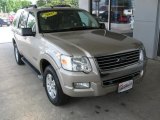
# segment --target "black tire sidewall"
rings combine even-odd
[[[67,97],[63,92],[58,78],[56,73],[52,66],[47,66],[44,72],[44,78],[43,76],[44,80],[44,84],[46,93],[51,103],[57,106],[58,106],[62,105],[66,103]],[[51,74],[53,78],[54,82],[55,81],[57,92],[56,97],[53,99],[49,94],[47,89],[46,78],[46,76],[49,74]]]
[[[16,44],[14,44],[14,54],[16,62],[18,65],[23,65],[24,64],[22,60],[21,59],[22,56],[21,56],[19,52]],[[17,48],[18,56],[18,61],[16,58],[16,50]]]

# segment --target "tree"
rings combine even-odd
[[[31,5],[32,3],[26,0],[22,0],[21,3],[21,7],[25,7]]]
[[[12,0],[8,0],[6,7],[7,5],[6,9],[7,7],[6,11],[7,13],[13,11],[14,5],[14,1]]]
[[[6,11],[6,4],[7,4],[6,0],[0,0],[0,10],[4,12]]]
[[[46,2],[45,0],[38,0],[37,2],[37,6],[40,6],[38,7],[43,6],[47,3]]]
[[[0,0],[0,8],[3,12],[7,13],[5,12],[11,12],[12,11],[16,12],[17,10],[26,6],[31,5],[31,2],[27,0]]]
[[[38,0],[37,2],[37,6],[54,6],[60,4],[64,4],[71,5],[73,7],[78,7],[78,0]]]

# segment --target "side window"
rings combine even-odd
[[[24,11],[24,13],[23,11],[20,17],[18,28],[26,28],[28,16],[28,12]]]
[[[35,15],[33,13],[29,13],[29,15],[27,23],[27,28],[32,28],[32,31],[35,32],[36,32],[36,26],[35,22],[36,24],[35,19]]]
[[[13,21],[13,26],[16,27],[18,19],[15,15],[15,19]]]
[[[83,24],[89,26],[89,22],[88,18],[84,13],[80,12],[79,11],[79,15]]]
[[[80,18],[83,25],[83,26],[94,27],[98,26],[97,21],[87,12],[80,12],[82,11],[78,12]]]
[[[13,26],[16,27],[17,27],[20,15],[21,15],[21,11],[18,11],[15,16],[13,22]]]

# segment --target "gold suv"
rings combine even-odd
[[[106,30],[104,24],[100,23],[86,11],[81,9],[77,9],[63,6],[64,7],[58,6],[60,7],[43,8],[31,7],[22,9],[18,11],[13,22],[13,26],[12,30],[14,35],[13,40],[14,49],[15,57],[17,64],[21,65],[24,63],[26,63],[36,70],[43,79],[43,83],[48,97],[51,102],[55,105],[61,105],[67,102],[69,97],[77,97],[98,96],[105,95],[110,92],[117,91],[118,93],[126,91],[132,88],[137,80],[143,77],[144,73],[145,66],[146,60],[145,51],[142,43],[132,38],[119,34],[111,32]]]

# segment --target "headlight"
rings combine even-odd
[[[88,73],[92,71],[92,69],[89,61],[87,57],[72,57],[64,55],[61,55],[61,64],[63,68],[63,69],[76,72],[83,72]]]
[[[143,60],[144,62],[144,54],[143,50],[140,50],[139,60],[142,62]]]

